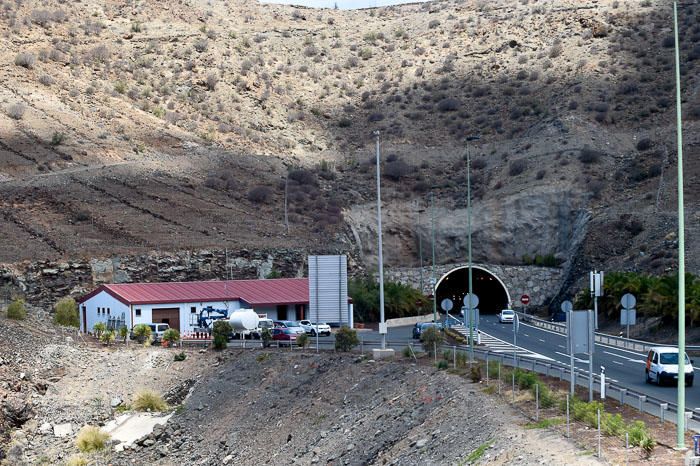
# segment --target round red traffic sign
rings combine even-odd
[[[521,296],[521,300],[520,298],[522,304],[525,305],[529,304],[530,300],[530,297],[527,295],[525,294]]]

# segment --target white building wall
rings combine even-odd
[[[179,308],[180,326],[178,330],[182,333],[192,331],[197,325],[197,320],[203,307],[211,306],[215,309],[227,309],[230,313],[242,307],[240,301],[215,302],[193,302],[173,303],[133,305],[134,319],[134,325],[142,323],[152,323],[153,309]],[[190,312],[192,307],[196,309],[195,313]],[[138,310],[140,310],[140,316],[136,315]]]
[[[130,328],[130,318],[129,307],[116,299],[107,292],[102,291],[81,304],[79,308],[80,325],[83,332],[92,332],[93,326],[98,322],[102,322],[106,323],[109,317],[120,317],[124,313],[126,325]],[[87,328],[84,328],[83,315],[83,306],[86,306],[86,314]],[[104,312],[100,311],[104,308]]]

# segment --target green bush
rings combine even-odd
[[[481,370],[481,366],[477,364],[478,365],[472,366],[472,367],[470,371],[470,378],[473,383],[477,383],[481,381],[482,377]]]
[[[87,466],[89,465],[89,461],[84,457],[81,455],[77,454],[70,457],[69,457],[65,464],[65,466]]]
[[[20,320],[24,320],[27,314],[23,299],[16,299],[7,307],[7,317],[11,319]]]
[[[163,400],[162,396],[153,390],[146,389],[139,392],[135,395],[132,405],[133,409],[140,411],[166,411],[168,407],[167,403]]]
[[[162,340],[164,341],[168,343],[168,344],[177,343],[180,339],[180,334],[178,330],[173,328],[169,328],[163,333]]]
[[[180,352],[175,354],[173,359],[177,362],[183,361],[186,359],[186,355],[184,352]]]
[[[635,446],[640,446],[642,441],[648,434],[646,426],[644,422],[639,420],[636,420],[628,426],[629,441],[630,445]]]
[[[441,346],[444,340],[444,337],[441,330],[440,330],[435,327],[427,327],[421,334],[421,342],[424,350],[431,356],[433,356],[435,349]]]
[[[78,307],[74,299],[69,297],[67,297],[58,301],[55,306],[54,323],[65,326],[80,327],[79,318]]]
[[[93,325],[93,332],[95,336],[99,339],[100,339],[102,335],[106,330],[107,328],[105,323],[103,322],[98,322]]]
[[[118,331],[118,335],[125,344],[129,333],[127,327],[125,326],[121,327],[120,327]]]
[[[528,389],[532,388],[535,384],[539,382],[538,377],[535,373],[516,368],[515,371],[515,381],[520,389]]]
[[[406,346],[403,350],[402,352],[403,356],[407,358],[411,358],[414,357],[414,354],[411,348],[412,347]]]
[[[556,402],[556,398],[555,394],[551,391],[547,385],[539,382],[537,382],[539,393],[539,401],[540,407],[545,409],[554,406]],[[531,390],[534,396],[535,394],[535,388],[534,385]]]
[[[146,344],[150,343],[152,332],[151,327],[145,324],[138,324],[133,327],[133,333],[134,337],[139,343]]]
[[[440,370],[446,370],[448,367],[448,362],[445,360],[441,360],[437,362],[436,367]]]
[[[625,429],[625,424],[621,414],[601,413],[601,431],[607,436],[618,436],[622,435]]]
[[[359,344],[359,340],[356,331],[346,326],[342,326],[336,334],[335,343],[335,350],[340,351],[346,352],[351,350]]]
[[[309,342],[309,340],[308,336],[304,333],[297,336],[297,340],[296,341],[298,346],[303,348],[307,346]]]
[[[214,322],[213,329],[213,345],[216,350],[221,350],[227,347],[228,342],[228,338],[232,331],[232,327],[227,321],[223,320],[218,320]]]
[[[105,448],[110,437],[106,432],[101,431],[99,427],[93,426],[85,426],[80,431],[76,439],[76,447],[82,452],[86,453],[100,451]]]
[[[109,329],[104,331],[103,331],[100,336],[100,341],[108,345],[115,340],[115,334],[114,330]]]
[[[270,329],[268,328],[263,328],[261,332],[261,339],[263,343],[263,347],[269,347],[271,343],[272,339],[272,334]]]

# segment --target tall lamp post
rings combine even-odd
[[[467,300],[465,312],[469,312],[469,334],[470,356],[470,360],[473,360],[474,349],[473,334],[473,319],[472,298],[473,294],[472,265],[472,247],[471,202],[471,162],[469,146],[468,142],[480,140],[479,136],[470,136],[466,138],[467,144],[467,204],[468,226],[468,287],[469,299]]]
[[[673,8],[675,53],[676,100],[677,126],[677,148],[678,158],[677,162],[678,178],[677,186],[678,198],[678,320],[678,331],[679,369],[685,358],[685,258],[684,235],[684,212],[683,177],[681,93],[680,86],[679,41],[678,36],[677,4],[674,0]],[[678,369],[677,396],[677,449],[685,449],[685,370]]]
[[[384,307],[384,289],[383,266],[382,235],[381,206],[380,173],[380,132],[375,130],[373,134],[376,136],[376,173],[377,195],[377,209],[378,241],[378,259],[379,277],[380,323],[381,345],[382,350],[386,349],[386,333]]]
[[[435,267],[436,265],[435,242],[435,216],[434,201],[433,192],[431,191],[430,199],[431,209],[431,237],[432,257],[431,280],[431,286],[433,298],[433,322],[437,322],[436,289]]]

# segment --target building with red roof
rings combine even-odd
[[[104,284],[79,299],[80,319],[81,331],[90,332],[96,322],[117,322],[130,328],[139,323],[165,323],[183,333],[197,329],[199,315],[203,308],[210,306],[215,309],[224,309],[230,313],[238,309],[251,309],[273,320],[301,320],[307,318],[309,301],[309,278],[210,281],[192,282]]]

